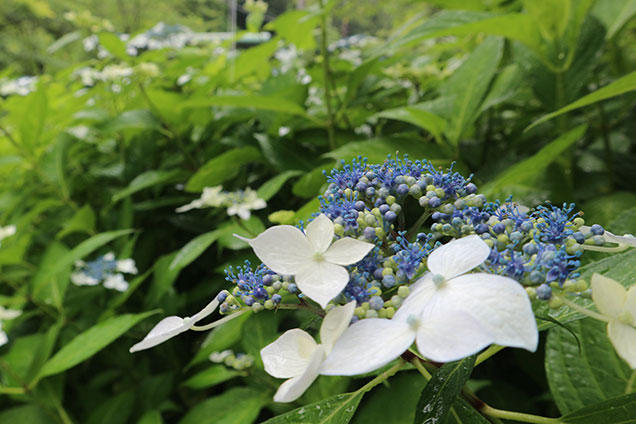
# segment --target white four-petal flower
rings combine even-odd
[[[628,290],[613,279],[594,273],[591,280],[592,292],[592,298],[599,312],[609,319],[607,328],[608,336],[619,356],[623,358],[629,365],[632,369],[636,369],[636,317],[636,286],[632,286]]]
[[[132,353],[153,347],[177,335],[189,330],[199,321],[210,315],[216,309],[219,304],[218,295],[199,312],[191,317],[182,318],[177,316],[170,316],[163,319],[153,327],[143,340],[132,346],[129,350]]]
[[[520,284],[509,278],[491,274],[479,273],[465,274],[486,260],[491,249],[477,236],[470,236],[447,243],[432,252],[427,261],[429,271],[411,287],[411,293],[392,319],[364,319],[351,326],[339,340],[324,365],[328,370],[325,375],[353,375],[369,372],[381,367],[399,356],[415,341],[419,352],[431,361],[444,362],[457,360],[475,353],[493,343],[504,346],[519,347],[535,352],[538,341],[538,331],[528,296]],[[337,364],[352,355],[359,358],[355,366],[342,367]]]
[[[305,295],[319,304],[323,308],[344,289],[349,280],[349,275],[344,266],[356,263],[365,257],[375,245],[347,237],[338,240],[332,244],[334,236],[334,225],[330,219],[322,214],[307,225],[306,234],[296,227],[288,225],[275,226],[268,229],[252,240],[237,236],[249,243],[260,260],[269,268],[277,273],[285,275],[293,275],[298,287]]]
[[[275,341],[261,349],[261,356],[266,372],[275,377],[288,379],[279,388],[274,397],[275,402],[291,402],[299,398],[318,376],[326,370],[322,366],[336,342],[345,331],[350,323],[355,307],[355,300],[343,306],[336,306],[328,312],[323,321],[320,330],[320,336],[322,344],[317,344],[311,336],[303,330],[297,329],[288,330]],[[354,364],[358,359],[354,357],[345,358],[345,363],[338,364],[344,367]]]

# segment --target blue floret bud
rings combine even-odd
[[[578,231],[574,233],[573,232],[572,236],[575,241],[580,244],[586,243],[585,242],[586,238],[585,237],[580,231]]]
[[[364,230],[364,236],[366,239],[371,241],[375,239],[376,237],[375,232],[375,228],[371,227],[366,227]]]
[[[550,286],[549,285],[544,283],[540,285],[540,286],[536,288],[536,294],[538,299],[544,300],[548,300],[550,299],[552,294],[552,290]]]
[[[430,207],[435,208],[439,207],[441,204],[441,200],[437,197],[433,197],[429,199],[429,205]]]
[[[389,222],[394,222],[397,217],[397,215],[392,211],[388,211],[388,212],[384,214],[384,219]]]
[[[358,201],[354,204],[354,208],[359,211],[364,211],[366,207],[365,203],[362,201]]]
[[[488,232],[489,230],[488,226],[485,224],[482,223],[475,226],[475,233],[480,235]]]
[[[502,223],[497,223],[492,227],[493,231],[497,234],[501,234],[505,232],[506,228],[504,224]]]
[[[592,234],[597,235],[603,235],[605,231],[602,226],[598,225],[599,224],[595,224],[591,226],[590,230]]]
[[[382,298],[379,296],[374,296],[369,299],[369,307],[374,310],[378,311],[379,310],[384,306],[384,302]]]
[[[384,275],[383,280],[382,278],[382,283],[385,287],[390,288],[394,286],[395,284],[395,277],[392,275]]]

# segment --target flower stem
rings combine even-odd
[[[610,322],[611,320],[605,316],[590,310],[577,304],[562,296],[558,296],[563,302],[566,305],[572,309],[594,319],[605,322]]]
[[[432,376],[424,366],[419,358],[416,357],[411,360],[411,362],[416,368],[424,377],[428,382],[432,377]]]
[[[398,372],[405,364],[405,360],[399,359],[397,364],[375,377],[375,378],[355,392],[356,394],[360,393],[364,393],[370,390],[377,385],[381,383]]]
[[[555,424],[562,423],[561,419],[551,418],[517,412],[496,409],[484,404],[484,405],[479,411],[484,414],[492,417],[522,422],[538,424]]]
[[[189,328],[196,331],[206,331],[212,329],[225,323],[243,314],[250,309],[243,309],[239,311],[204,326],[199,326],[193,325]]]
[[[505,348],[504,346],[495,345],[493,344],[476,358],[475,365],[476,366],[480,364],[496,354],[497,353]]]

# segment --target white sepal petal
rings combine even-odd
[[[592,298],[598,310],[603,314],[611,318],[615,318],[620,314],[627,297],[627,290],[620,284],[614,280],[597,273],[594,273],[591,279]]]
[[[330,310],[324,318],[320,330],[320,335],[321,343],[325,348],[326,354],[328,355],[337,341],[349,326],[356,306],[356,301],[352,301],[343,306],[337,306]]]
[[[524,288],[517,282],[509,278],[497,275],[481,273],[461,275],[448,282],[445,287],[440,288],[436,294],[436,301],[440,308],[458,309],[473,316],[482,327],[493,335],[492,342],[504,346],[525,348],[530,351],[535,351],[538,343],[538,332],[534,315],[530,301]]]
[[[303,374],[290,379],[281,384],[274,397],[274,402],[292,402],[300,397],[319,375],[319,369],[325,357],[324,348],[319,345],[314,352],[308,365]]]
[[[6,333],[2,329],[2,324],[0,321],[0,347],[8,342],[8,337]]]
[[[153,347],[183,332],[187,331],[190,327],[189,322],[178,316],[171,316],[163,319],[148,333],[144,339],[130,348],[131,353]]]
[[[334,226],[331,220],[323,214],[321,214],[308,224],[306,228],[306,234],[307,238],[312,245],[316,252],[324,253],[333,241],[334,233]]]
[[[420,324],[417,331],[416,342],[419,352],[430,360],[443,363],[457,360],[467,357],[493,343],[494,337],[487,329],[483,327],[469,314],[463,311],[435,308],[433,309],[425,309],[422,314]]]
[[[203,309],[194,315],[192,317],[192,322],[195,323],[205,318],[214,312],[220,303],[218,299],[218,295],[216,295],[213,300],[208,303]]]
[[[248,239],[238,236],[237,237],[247,242],[253,249],[258,258],[269,268],[278,274],[291,275],[296,274],[303,265],[312,260],[314,252],[313,248],[305,236],[298,228],[288,225],[280,225],[268,229],[253,239]]]
[[[636,329],[629,325],[624,324],[617,320],[613,320],[608,325],[608,336],[614,347],[618,355],[626,361],[632,369],[636,369]]]
[[[312,261],[306,264],[302,269],[295,273],[295,280],[297,285],[301,292],[317,303],[324,309],[328,303],[344,289],[349,280],[349,274],[345,268],[325,261],[317,262]]]
[[[443,276],[448,280],[465,273],[473,269],[485,261],[488,257],[490,253],[490,249],[486,243],[477,235],[472,235],[456,240],[439,247],[432,252],[427,259],[427,268],[434,274],[439,274]]]
[[[338,240],[329,247],[325,253],[325,259],[330,262],[339,265],[348,265],[356,263],[362,259],[374,248],[374,244],[347,237]]]
[[[269,374],[277,378],[289,378],[299,376],[303,374],[309,365],[313,355],[318,346],[312,337],[304,331],[299,329],[293,329],[287,331],[276,340],[265,347],[260,351],[265,370]]]
[[[359,321],[348,328],[337,341],[321,368],[321,375],[343,375],[347,376],[367,373],[375,370],[387,364],[401,355],[414,341],[415,333],[408,324],[402,322],[376,318],[370,318]]]
[[[437,289],[432,280],[432,273],[427,273],[415,283],[409,287],[410,293],[399,308],[392,319],[395,321],[401,321],[406,322],[410,315],[419,316],[421,312],[434,295]]]

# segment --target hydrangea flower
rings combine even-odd
[[[132,346],[129,350],[132,353],[150,348],[162,343],[167,340],[175,336],[191,329],[198,322],[213,313],[220,303],[217,295],[213,300],[200,311],[191,317],[170,316],[163,319],[153,327],[143,340]]]
[[[176,212],[180,213],[188,211],[194,209],[198,209],[208,207],[219,207],[223,205],[226,199],[226,194],[222,192],[222,186],[217,186],[213,187],[205,187],[200,198],[196,199],[189,203],[176,209]]]
[[[608,336],[619,356],[625,360],[632,369],[636,369],[636,285],[627,289],[613,279],[594,273],[591,280],[592,290],[592,298],[597,308],[601,314],[607,318],[608,323],[607,330]]]
[[[274,272],[285,275],[293,275],[297,285],[302,293],[323,307],[343,290],[349,280],[349,274],[344,266],[356,263],[362,259],[374,248],[373,244],[346,237],[333,242],[334,236],[334,224],[323,213],[306,226],[306,234],[294,226],[282,225],[269,228],[254,239],[248,239],[238,236],[237,237],[247,242],[261,261]]]
[[[93,261],[85,262],[80,260],[75,262],[76,271],[71,274],[70,278],[73,283],[79,286],[85,286],[83,285],[93,286],[103,282],[104,287],[122,292],[127,290],[129,285],[121,273],[134,274],[138,273],[134,259],[129,259],[117,260],[113,252],[109,252]]]
[[[0,347],[8,342],[8,337],[6,333],[2,329],[2,320],[10,320],[15,318],[21,315],[22,311],[18,310],[3,308],[5,307],[0,306]]]
[[[529,299],[523,287],[510,278],[489,274],[468,272],[483,263],[489,257],[490,249],[478,236],[473,235],[447,243],[433,251],[427,261],[429,272],[411,286],[411,292],[392,319],[365,319],[351,326],[336,344],[332,353],[325,363],[329,375],[354,375],[372,371],[386,364],[399,356],[415,341],[420,353],[430,360],[441,362],[454,361],[470,355],[493,343],[504,346],[519,347],[535,352],[538,341],[538,332]],[[342,366],[351,354],[359,360],[353,365]]]
[[[261,356],[266,372],[275,377],[288,379],[279,388],[274,397],[275,402],[291,402],[299,398],[320,374],[328,372],[323,363],[332,350],[334,345],[347,328],[351,320],[355,306],[355,302],[350,302],[343,306],[337,306],[330,310],[323,320],[320,331],[321,344],[317,344],[311,335],[300,329],[289,330],[272,343],[261,349]],[[338,365],[345,368],[359,360],[354,355],[343,359]]]

